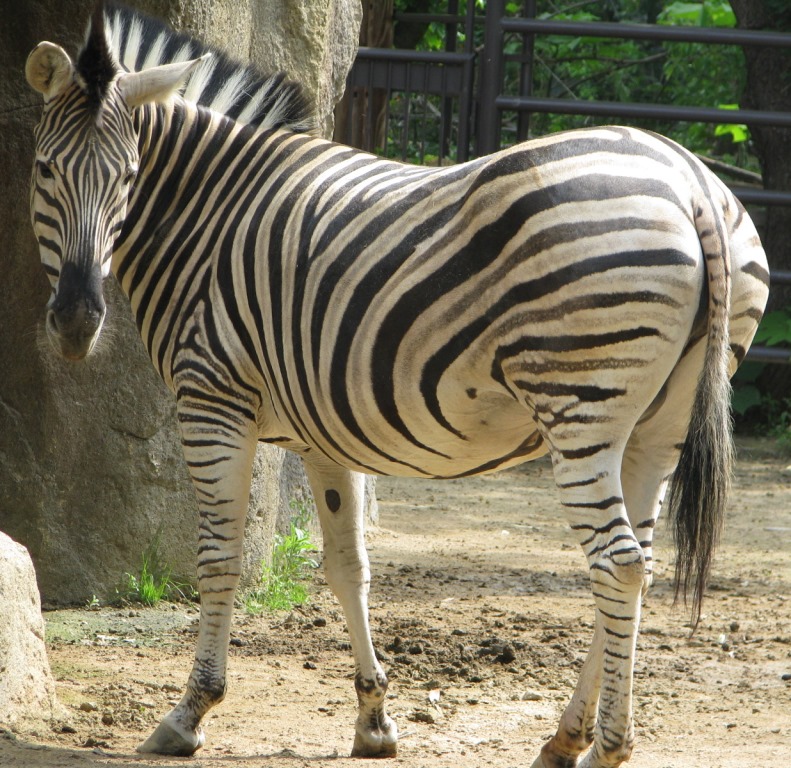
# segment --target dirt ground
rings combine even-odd
[[[192,606],[168,605],[149,610],[115,608],[47,612],[49,656],[66,716],[54,729],[25,734],[0,734],[0,765],[46,768],[189,766],[196,768],[360,768],[392,765],[401,768],[511,768],[530,765],[569,698],[592,633],[593,610],[583,558],[564,524],[546,460],[495,475],[459,481],[380,480],[378,487],[382,520],[369,539],[373,578],[371,609],[374,639],[391,677],[390,710],[401,730],[399,757],[386,761],[348,759],[354,719],[353,669],[345,628],[337,605],[318,573],[309,606],[286,614],[250,617],[238,612],[232,638],[228,697],[206,720],[207,745],[192,759],[141,758],[133,751],[178,697],[190,668],[197,614]],[[771,442],[740,441],[738,472],[726,528],[699,631],[691,638],[687,612],[671,605],[672,548],[662,525],[657,532],[656,584],[646,600],[635,677],[636,748],[629,768],[750,768],[791,765],[791,482],[791,458],[777,454]]]

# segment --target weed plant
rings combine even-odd
[[[164,600],[191,599],[193,591],[190,587],[173,579],[172,568],[164,560],[160,552],[160,539],[161,529],[159,529],[151,542],[142,554],[140,567],[137,573],[125,573],[122,585],[117,590],[118,599],[124,602],[142,603],[147,606],[154,606]]]
[[[259,586],[245,597],[245,608],[248,613],[257,614],[266,611],[289,610],[294,607],[305,604],[308,600],[309,594],[306,582],[310,576],[310,571],[319,565],[313,556],[316,551],[307,528],[311,510],[303,503],[292,501],[291,506],[296,514],[290,523],[288,535],[275,533],[271,565],[262,564]]]

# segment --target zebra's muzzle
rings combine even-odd
[[[73,262],[65,262],[62,266],[56,294],[48,309],[46,319],[46,327],[48,338],[58,353],[66,359],[75,361],[84,359],[93,349],[102,326],[106,311],[106,306],[102,292],[101,272],[97,266],[84,268]]]

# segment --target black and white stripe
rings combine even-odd
[[[653,529],[668,481],[682,454],[669,502],[679,545],[679,584],[699,601],[723,514],[730,463],[728,377],[749,346],[767,297],[767,264],[753,225],[733,195],[690,154],[658,135],[617,126],[549,136],[455,167],[416,169],[310,136],[308,108],[298,88],[279,75],[264,79],[195,41],[118,6],[97,12],[72,82],[58,90],[34,73],[48,62],[33,51],[29,79],[48,99],[37,137],[38,167],[31,192],[34,223],[54,292],[51,338],[75,358],[88,350],[57,333],[62,314],[81,299],[77,280],[62,301],[59,277],[111,265],[128,297],[154,365],[177,398],[185,452],[202,514],[198,572],[202,611],[195,665],[184,698],[143,746],[144,751],[189,754],[201,745],[200,719],[224,694],[227,643],[255,442],[273,442],[303,454],[322,521],[327,576],[347,616],[357,668],[358,719],[353,754],[394,754],[398,732],[383,708],[387,680],[371,646],[366,600],[369,576],[363,534],[361,472],[445,478],[489,472],[550,452],[562,504],[589,562],[597,609],[595,638],[573,699],[534,767],[569,766],[590,746],[580,766],[616,766],[632,749],[631,682],[641,594],[651,582]],[[174,62],[184,62],[185,93],[163,98],[142,75]],[[84,238],[80,221],[100,222]]]

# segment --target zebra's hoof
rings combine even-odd
[[[149,753],[172,756],[188,757],[192,755],[204,744],[205,738],[203,731],[200,727],[195,731],[186,730],[171,722],[166,718],[158,726],[152,735],[142,744],[136,750],[141,753]]]
[[[575,768],[577,765],[577,758],[572,756],[563,756],[559,755],[547,748],[551,742],[545,745],[536,760],[531,764],[530,768]]]
[[[358,723],[351,755],[353,757],[380,757],[384,758],[395,757],[397,753],[398,731],[394,721],[386,715],[380,718],[374,729],[363,729]]]

